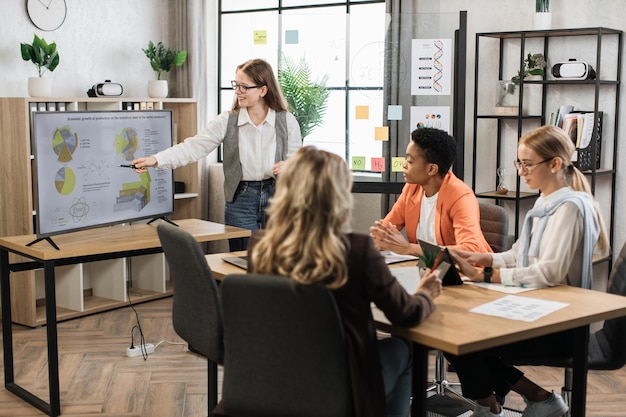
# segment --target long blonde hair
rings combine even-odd
[[[562,169],[564,171],[567,184],[574,190],[586,192],[594,199],[590,185],[584,174],[576,167],[571,163],[571,158],[576,149],[571,139],[562,129],[552,125],[545,125],[525,135],[520,139],[519,144],[523,144],[534,151],[543,159],[560,158],[562,161]],[[600,233],[596,247],[598,252],[605,254],[610,250],[610,244],[603,219],[596,202],[596,214],[600,227]]]
[[[352,180],[351,173],[345,161],[335,154],[307,146],[299,149],[293,156],[288,159],[277,181],[275,194],[269,202],[267,227],[262,238],[254,247],[251,255],[254,272],[288,276],[301,283],[313,283],[323,281],[330,288],[337,288],[345,284],[348,278],[347,261],[348,243],[345,236],[349,229],[353,201],[351,192]]]

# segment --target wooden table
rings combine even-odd
[[[585,415],[586,399],[587,362],[589,324],[626,315],[626,297],[568,286],[560,286],[521,293],[516,295],[567,303],[568,306],[530,323],[468,312],[472,308],[507,295],[500,292],[466,284],[461,286],[445,287],[441,296],[435,299],[437,308],[431,316],[418,326],[410,328],[391,325],[380,310],[373,308],[374,318],[379,329],[414,342],[414,360],[412,416],[426,416],[426,395],[428,367],[428,353],[431,348],[458,355],[465,354],[575,328],[572,402],[571,407],[571,417],[581,417]],[[245,251],[231,254],[217,254],[207,255],[207,260],[216,278],[220,279],[227,274],[242,273],[241,269],[224,262],[222,257],[245,254]],[[402,263],[391,267],[403,267]]]
[[[56,310],[55,266],[66,265],[101,260],[142,255],[163,252],[156,230],[157,223],[97,228],[54,236],[53,240],[59,249],[55,249],[49,242],[42,241],[30,246],[27,245],[36,239],[35,235],[7,237],[0,238],[0,289],[2,297],[2,315],[5,387],[12,392],[50,416],[59,416],[60,410],[57,327]],[[44,273],[47,331],[48,369],[50,402],[48,403],[15,383],[14,370],[10,289],[10,272],[14,271],[43,268]],[[202,242],[250,236],[251,232],[245,229],[194,219],[176,220],[177,225],[193,235],[198,242]],[[9,252],[30,258],[32,262],[9,263]]]

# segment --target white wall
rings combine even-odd
[[[57,31],[47,32],[41,31],[31,23],[25,9],[25,1],[2,1],[0,16],[0,26],[2,33],[0,44],[0,96],[27,96],[27,78],[38,76],[34,64],[21,60],[20,43],[31,43],[35,33],[49,42],[56,42],[61,62],[54,72],[45,75],[53,80],[53,96],[62,97],[86,96],[86,91],[95,83],[110,79],[123,85],[125,97],[147,97],[147,81],[156,77],[141,49],[146,47],[149,40],[155,42],[162,41],[169,46],[169,36],[173,31],[170,19],[174,1],[168,0],[94,0],[66,1],[68,10],[65,22]]]
[[[43,32],[35,28],[28,19],[23,1],[2,1],[0,16],[2,35],[0,42],[0,96],[27,96],[26,78],[37,74],[33,65],[21,59],[19,43],[32,41],[34,32],[48,41],[56,41],[60,52],[61,62],[56,71],[47,75],[54,79],[53,96],[82,96],[95,83],[110,79],[123,85],[127,96],[141,97],[147,95],[147,81],[155,77],[141,49],[147,45],[148,40],[168,42],[174,27],[172,12],[175,0],[91,0],[67,1],[68,13],[66,21],[61,28],[53,32]],[[466,178],[471,178],[471,150],[473,102],[474,34],[478,32],[531,29],[535,2],[514,0],[420,0],[417,6],[418,12],[434,12],[455,13],[461,10],[468,10],[468,63],[467,142]],[[602,26],[626,30],[622,0],[603,1],[600,8],[596,0],[552,0],[553,27],[587,27]],[[619,163],[626,155],[626,143],[620,143],[618,149],[618,171],[623,174],[618,178],[615,203],[618,208],[626,206],[626,177],[626,166]],[[623,213],[616,210],[615,249],[619,250],[626,240],[626,224]],[[622,93],[620,136],[626,127],[626,107]],[[210,116],[216,113],[212,97],[198,97],[207,101]],[[213,76],[217,69],[213,68],[206,73]],[[210,89],[216,83],[209,80]]]

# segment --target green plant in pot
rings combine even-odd
[[[162,98],[167,97],[168,89],[166,80],[162,80],[161,76],[163,72],[169,73],[175,66],[182,66],[188,56],[186,50],[176,51],[165,46],[161,41],[155,44],[150,40],[147,48],[142,50],[149,60],[151,67],[155,73],[157,80],[153,80],[149,82],[149,96]]]
[[[52,72],[56,69],[60,61],[59,54],[57,50],[57,46],[55,42],[49,44],[43,39],[35,35],[31,44],[25,43],[20,44],[21,53],[23,60],[30,61],[36,66],[38,73],[38,77],[29,77],[28,88],[29,95],[33,97],[49,97],[51,94],[51,85],[50,81],[42,76],[46,70]]]
[[[326,75],[319,81],[313,81],[310,67],[303,56],[297,63],[283,55],[278,73],[278,81],[283,94],[286,98],[289,110],[294,116],[298,122],[303,140],[307,136],[317,127],[323,124],[323,120],[327,107],[327,102],[330,92],[325,86],[328,76]]]

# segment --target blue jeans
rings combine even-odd
[[[232,202],[226,202],[225,207],[225,224],[251,230],[253,232],[258,229],[264,228],[266,223],[266,217],[265,210],[267,206],[269,198],[274,194],[275,186],[274,178],[261,181],[241,181],[236,191]],[[229,239],[229,245],[230,251],[246,250],[247,246],[248,238]]]
[[[383,379],[387,401],[387,409],[388,417],[407,417],[410,409],[410,400],[412,388],[412,370],[413,364],[411,343],[395,337],[378,340],[379,355],[381,363]]]

